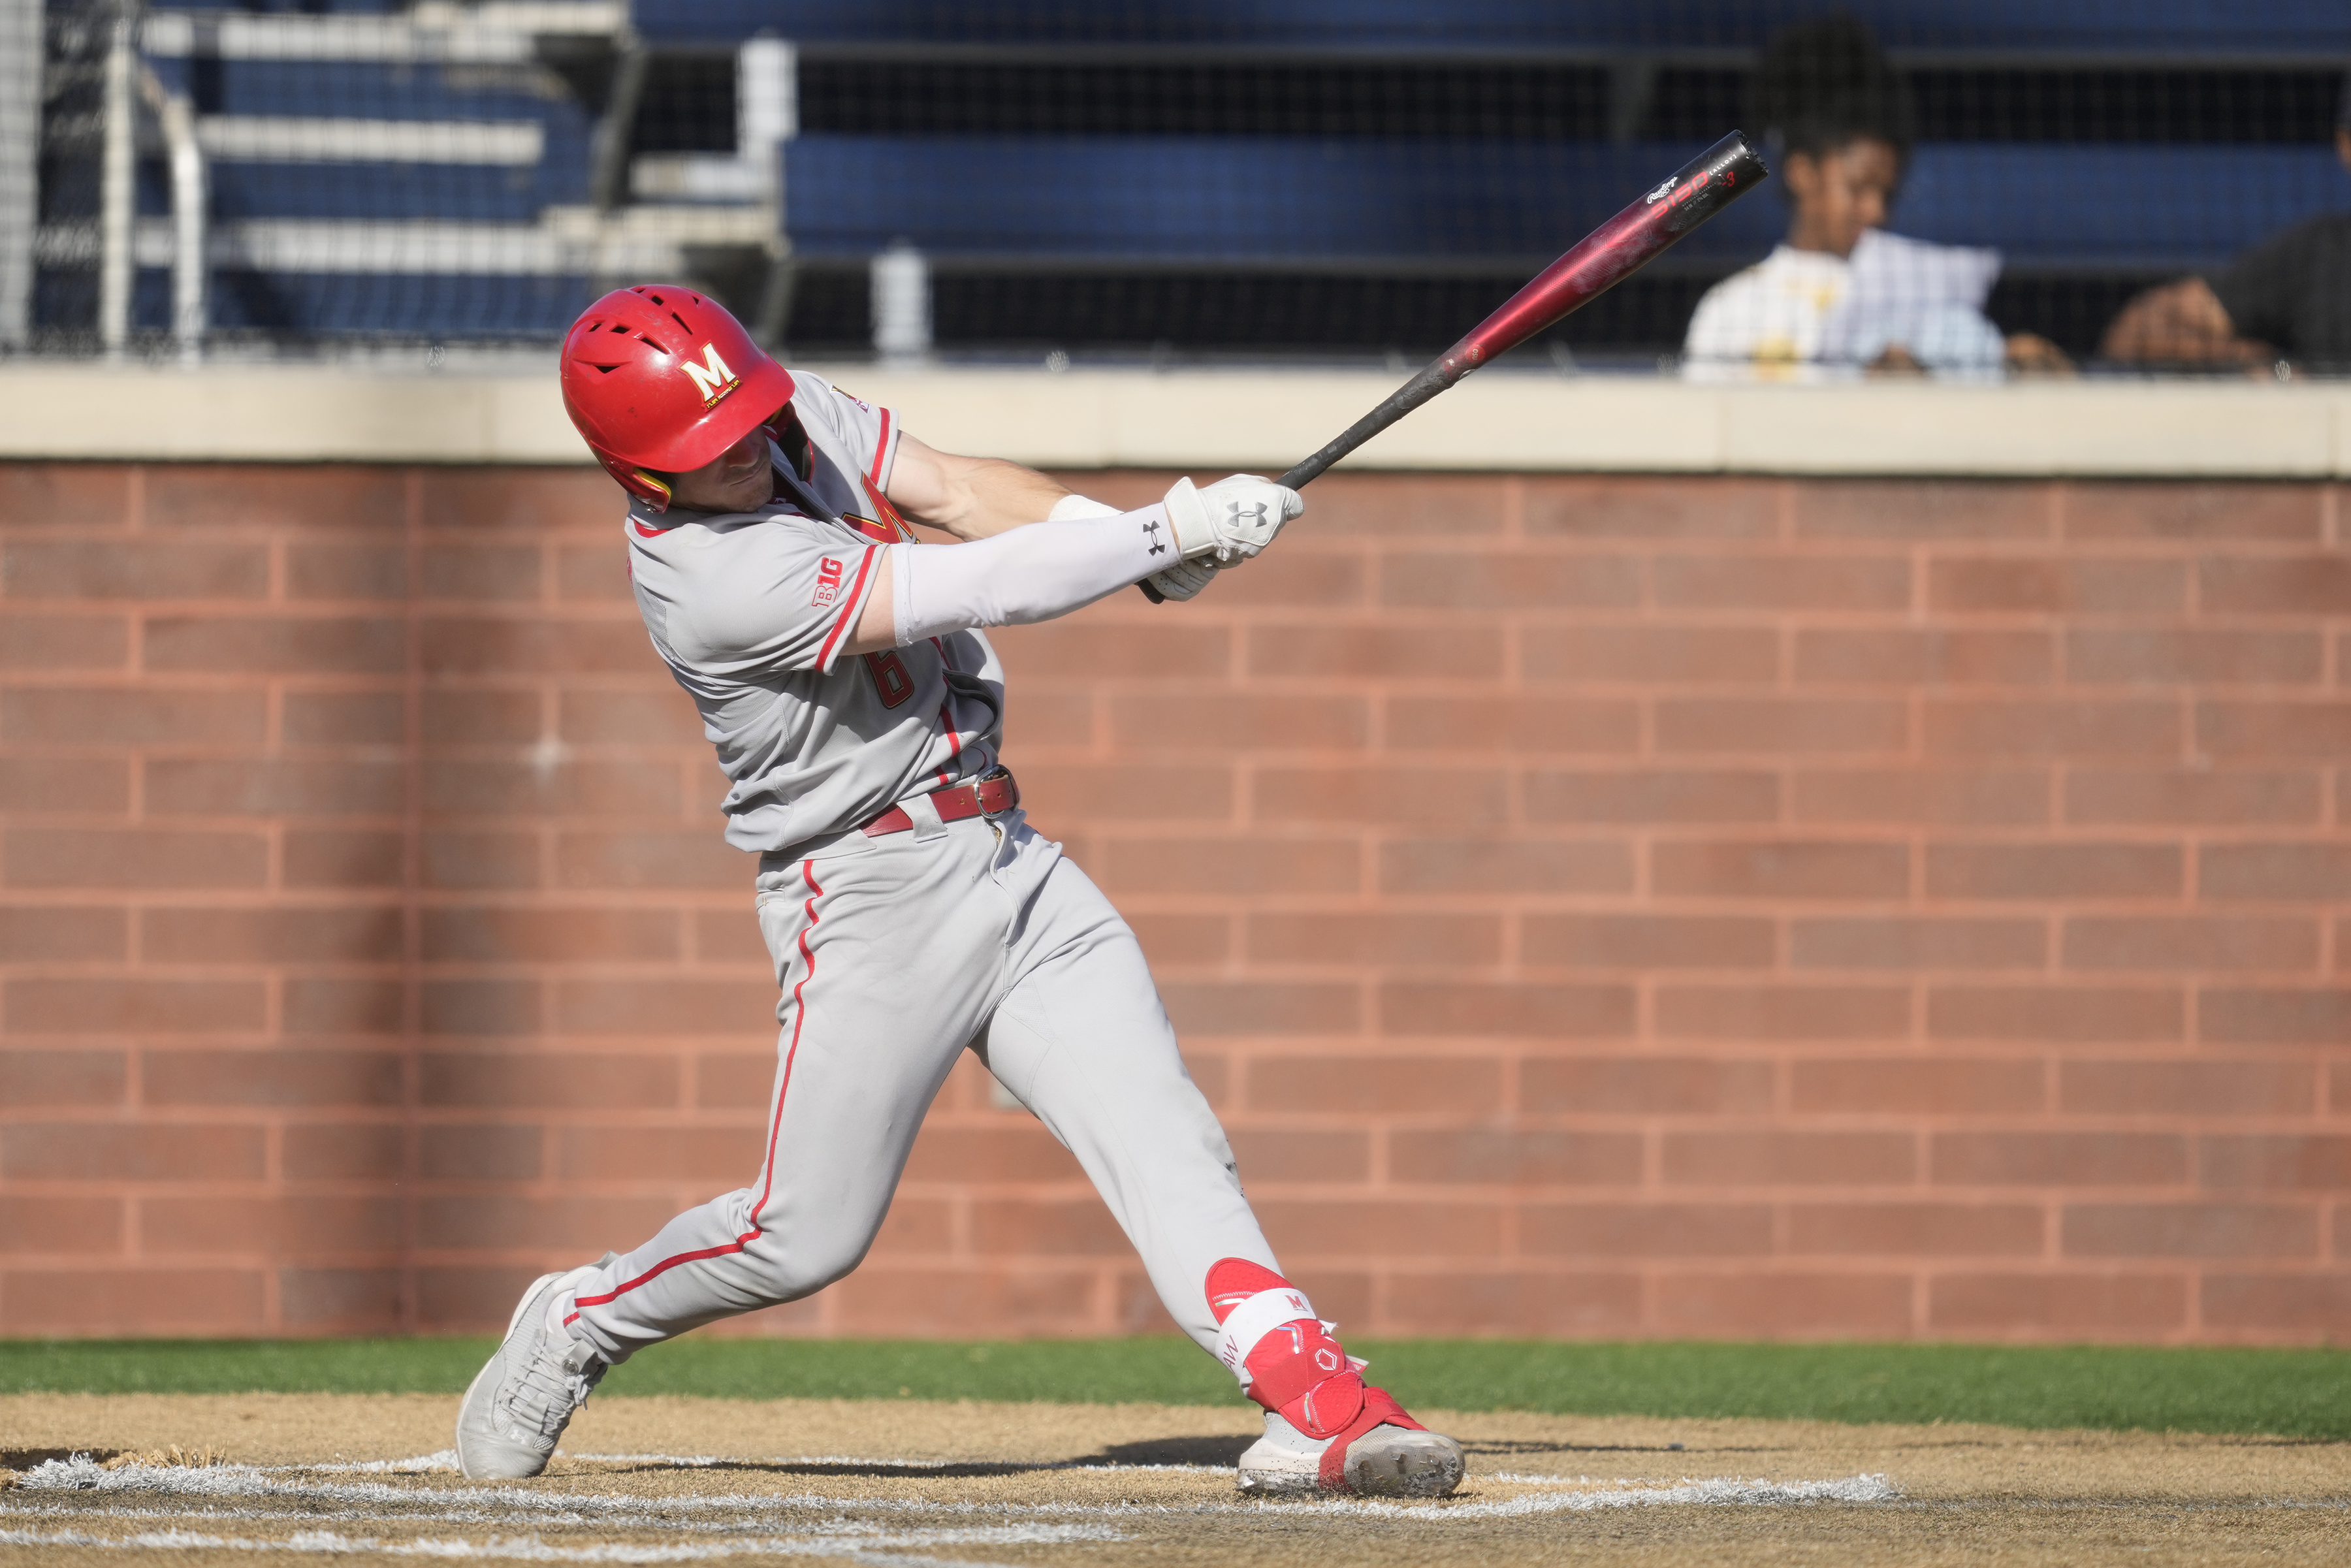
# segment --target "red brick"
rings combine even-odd
[[[1520,1244],[1523,1250],[1539,1255],[1686,1258],[1761,1256],[1772,1251],[1771,1211],[1765,1206],[1668,1204],[1529,1204],[1520,1209]]]
[[[1772,1110],[1774,1070],[1769,1061],[1649,1055],[1597,1057],[1577,1054],[1529,1059],[1520,1069],[1520,1110],[1531,1114],[1603,1115],[1762,1115]]]
[[[79,1105],[100,1106],[120,1104],[125,1097],[127,1063],[123,1052],[96,1049],[50,1051],[0,1049],[0,1106],[17,1108],[49,1105]]]
[[[2072,1338],[2127,1339],[2149,1337],[2179,1328],[2186,1319],[2186,1285],[2178,1275],[2068,1275],[2005,1273],[1938,1275],[1928,1281],[1928,1329],[1970,1335],[2051,1334]]]
[[[449,1124],[428,1124],[422,1128],[420,1174],[427,1180],[530,1181],[542,1175],[543,1149],[547,1130],[539,1126],[465,1123]],[[688,1152],[710,1149],[716,1141],[702,1130],[676,1134]],[[563,1129],[565,1139],[590,1143],[601,1129]],[[590,1165],[585,1173],[575,1166],[546,1174],[564,1175],[601,1174],[610,1168]],[[643,1135],[654,1130],[632,1129]]]
[[[1252,677],[1290,680],[1335,677],[1351,683],[1381,680],[1499,680],[1503,673],[1503,640],[1489,620],[1482,624],[1431,628],[1382,624],[1297,626],[1249,624],[1247,631],[1246,673]]]
[[[2199,850],[2198,889],[2204,900],[2337,901],[2351,898],[2351,844],[2324,841],[2205,845]]]
[[[1780,841],[1667,842],[1654,845],[1651,853],[1652,883],[1658,894],[1787,899],[1897,898],[1908,892],[1909,852],[1904,844],[1784,840]]]
[[[493,1109],[621,1109],[638,1111],[673,1107],[680,1099],[677,1064],[668,1058],[634,1054],[427,1052],[422,1058],[422,1104]]]
[[[1529,893],[1548,894],[1630,892],[1633,883],[1632,853],[1622,841],[1521,838],[1499,840],[1437,839],[1390,841],[1379,848],[1379,882],[1382,892],[1399,894]]]
[[[2197,734],[2199,748],[2218,758],[2263,760],[2300,758],[2318,763],[2337,759],[2351,749],[2351,701],[2329,702],[2203,702],[2197,706]]]
[[[2187,575],[2183,563],[2167,559],[2094,559],[2079,557],[1949,558],[1928,563],[1927,602],[1931,611],[1965,613],[2118,614],[2175,612],[2185,609]]]
[[[1794,776],[1791,791],[1793,820],[1809,824],[1871,825],[2031,826],[2048,821],[2050,789],[2047,774],[2037,771],[1983,772],[1935,769],[1799,770]]]
[[[395,528],[406,519],[406,473],[399,468],[337,463],[311,465],[180,464],[144,467],[146,491],[144,518],[150,528],[281,528],[308,533],[322,526]]]
[[[931,1267],[886,1262],[863,1267],[829,1289],[835,1319],[858,1324],[861,1333],[911,1336],[1081,1334],[1102,1332],[1092,1304],[1098,1265],[1092,1262],[1059,1268],[1040,1262],[1011,1269],[975,1264]]]
[[[148,908],[141,915],[141,955],[147,961],[264,964],[329,961],[395,962],[402,956],[402,916],[397,907],[363,905],[352,907],[218,908],[214,907]]]
[[[1905,1039],[1910,1032],[1909,992],[1899,986],[1826,986],[1782,982],[1763,984],[1697,986],[1661,985],[1656,998],[1656,1032],[1660,1039],[1769,1040],[1813,1040]]]
[[[2040,920],[1878,915],[1797,918],[1790,925],[1791,964],[1799,968],[1937,969],[2037,969],[2043,967],[2047,940]]]
[[[1928,1037],[1938,1040],[2011,1040],[2049,1043],[2063,1041],[2166,1041],[2184,1039],[2184,996],[2175,988],[2135,988],[2012,985],[1934,987],[1927,997]]]
[[[2325,645],[2316,632],[2139,628],[2112,629],[2072,628],[2065,636],[2066,679],[2076,684],[2301,684],[2317,682],[2324,676]]]
[[[44,742],[82,747],[253,744],[264,738],[266,700],[259,690],[221,689],[216,690],[44,687],[0,691],[0,733],[12,745]]]
[[[2067,1113],[2100,1115],[2165,1115],[2200,1121],[2234,1115],[2308,1115],[2316,1109],[2316,1078],[2309,1063],[2230,1061],[2199,1062],[2160,1060],[2069,1061],[2060,1062],[2059,1108]]]
[[[1214,894],[1237,898],[1263,894],[1297,894],[1356,892],[1362,882],[1361,852],[1353,841],[1332,839],[1233,839],[1217,837],[1121,838],[1110,839],[1093,859],[1102,885],[1114,893]]]
[[[1125,751],[1176,750],[1195,756],[1208,750],[1235,751],[1361,750],[1370,736],[1370,702],[1364,695],[1268,696],[1176,694],[1128,695],[1113,692],[1109,706],[1113,745]],[[1029,721],[1029,692],[1019,693],[1022,740],[1032,740]]]
[[[2068,1257],[2158,1259],[2272,1257],[2309,1258],[2316,1256],[2318,1231],[2315,1207],[2267,1205],[2164,1203],[2158,1204],[2069,1204],[2061,1215],[2062,1250]]]
[[[699,717],[690,699],[672,685],[637,689],[606,687],[589,690],[567,690],[559,695],[558,732],[567,743],[690,747],[699,755],[706,755]],[[501,694],[501,700],[513,706],[501,707],[501,734],[455,730],[444,737],[452,742],[511,739],[527,744],[538,736],[538,699],[535,694]]]
[[[2119,917],[2074,916],[2064,922],[2064,963],[2067,968],[2089,970],[2152,970],[2167,972],[2314,969],[2318,960],[2321,933],[2314,920],[2240,916]]]
[[[1167,767],[1138,763],[1113,765],[1024,763],[1019,771],[1023,800],[1031,819],[1050,830],[1061,821],[1228,821],[1234,814],[1234,780],[1227,766]]]
[[[593,619],[434,619],[422,622],[417,635],[423,669],[433,675],[486,675],[510,678],[523,674],[563,677],[615,674],[653,674],[663,669],[636,617],[614,617]]]
[[[64,812],[82,816],[124,816],[130,808],[129,768],[125,761],[101,758],[16,757],[0,756],[0,813]]]
[[[1384,1197],[1369,1201],[1285,1199],[1260,1202],[1254,1206],[1269,1240],[1285,1257],[1356,1260],[1377,1255],[1400,1234],[1415,1238],[1415,1251],[1425,1257],[1491,1258],[1499,1252],[1503,1213],[1498,1206],[1466,1202],[1422,1201]]]
[[[1401,1183],[1462,1184],[1535,1186],[1636,1184],[1641,1175],[1641,1139],[1635,1134],[1509,1130],[1485,1127],[1467,1130],[1395,1130],[1388,1135],[1389,1180]]]
[[[28,616],[12,610],[7,618],[0,621],[0,670],[52,671],[121,670],[128,657],[128,622],[122,616]]]
[[[572,1194],[541,1197],[505,1192],[425,1196],[416,1203],[415,1244],[425,1250],[552,1249],[587,1252],[632,1245],[653,1233],[671,1217],[674,1206],[661,1198],[627,1197],[606,1194]]]
[[[2199,1165],[2203,1186],[2216,1188],[2261,1187],[2340,1192],[2351,1190],[2351,1135],[2314,1134],[2227,1134],[2203,1137],[2199,1146]]]
[[[2171,1134],[2133,1133],[1990,1131],[1937,1133],[1929,1138],[1929,1180],[1945,1185],[2034,1187],[2171,1185],[2186,1179],[2188,1169],[2186,1139]]]
[[[1600,626],[1531,627],[1523,633],[1521,664],[1528,681],[1618,682],[1652,683],[1676,685],[1755,685],[1774,684],[1778,674],[1778,633],[1769,627],[1697,626]]]
[[[1630,986],[1406,982],[1383,984],[1380,993],[1381,1032],[1393,1035],[1529,1038],[1613,1038],[1631,1035],[1635,1022],[1635,997]]]
[[[976,1249],[986,1255],[1083,1255],[1123,1254],[1130,1250],[1128,1242],[1099,1197],[1090,1194],[1081,1197],[1039,1201],[984,1200],[972,1205],[971,1224]]]
[[[2351,613],[2351,555],[2338,552],[2320,555],[2242,557],[2211,556],[2198,564],[2198,604],[2204,613],[2335,616]]]
[[[264,1174],[264,1131],[258,1127],[174,1123],[82,1123],[47,1121],[37,1124],[16,1124],[0,1130],[0,1176],[28,1180],[219,1182],[260,1179]]]
[[[1253,961],[1453,968],[1464,966],[1486,967],[1499,961],[1502,925],[1497,915],[1409,914],[1350,914],[1328,912],[1251,915],[1245,925],[1244,948]]]
[[[1351,1034],[1360,1030],[1362,1012],[1359,988],[1355,985],[1237,981],[1163,983],[1160,992],[1178,1034],[1220,1036]]]
[[[1220,963],[1233,952],[1232,921],[1225,915],[1147,915],[1129,914],[1127,921],[1153,965],[1197,965]]]
[[[1772,821],[1779,816],[1779,784],[1776,775],[1764,771],[1673,769],[1547,770],[1530,770],[1524,786],[1527,812],[1534,820],[1588,822],[1694,821]]]
[[[1375,769],[1358,768],[1266,768],[1258,770],[1250,794],[1253,815],[1260,821],[1298,821],[1333,825],[1353,822],[1433,823],[1474,828],[1499,825],[1508,814],[1507,777],[1498,769],[1480,769],[1391,767]],[[1221,789],[1211,795],[1221,805]]]
[[[541,696],[538,691],[459,689],[425,691],[422,705],[422,738],[427,746],[493,745],[531,747],[542,734]]]
[[[1530,914],[1522,918],[1521,960],[1530,966],[1587,968],[1740,968],[1770,967],[1775,956],[1774,927],[1768,919],[1745,917],[1571,914],[1552,915]]]
[[[539,1033],[544,1017],[542,988],[536,979],[475,979],[429,980],[421,987],[421,1024],[424,1033],[436,1035],[525,1036]]]
[[[325,977],[292,977],[284,981],[282,1009],[284,1031],[287,1036],[353,1034],[390,1034],[402,1031],[407,1026],[406,988],[401,980]]]
[[[627,498],[601,470],[590,466],[574,469],[429,467],[420,470],[421,516],[429,527],[470,531],[489,528],[513,529],[518,533],[598,527],[617,531]]]
[[[1869,1203],[1792,1205],[1787,1208],[1788,1250],[1792,1253],[1885,1257],[2036,1256],[2043,1251],[2043,1219],[2040,1208],[2022,1205],[1873,1202]]]
[[[2248,1330],[2293,1334],[2333,1346],[2351,1332],[2351,1280],[2339,1275],[2261,1274],[2205,1274],[2200,1278],[2200,1316],[2207,1328]]]
[[[284,551],[287,597],[295,601],[337,601],[403,600],[409,592],[408,554],[403,544],[337,540],[329,542],[291,542]]]
[[[1312,536],[1327,528],[1346,538],[1358,535],[1491,535],[1503,528],[1503,482],[1488,476],[1466,475],[1416,476],[1357,474],[1342,471],[1317,483],[1309,512],[1299,531]],[[1157,500],[1155,493],[1136,504]]]
[[[108,464],[0,462],[0,528],[33,528],[71,525],[97,528],[119,527],[129,515],[131,465]]]
[[[141,1252],[151,1255],[181,1252],[288,1255],[389,1251],[401,1246],[401,1202],[396,1197],[281,1195],[249,1198],[150,1197],[140,1203],[140,1242]]]
[[[152,759],[146,765],[145,809],[154,816],[384,816],[400,814],[405,800],[405,765],[397,760],[371,761],[295,760],[258,758],[198,760]]]
[[[2064,533],[2069,538],[2213,538],[2226,541],[2317,539],[2321,530],[2321,487],[2299,484],[2164,481],[2075,483],[2064,487]]]
[[[2051,532],[2053,491],[2046,484],[2001,480],[1904,479],[1900,480],[1818,479],[1797,482],[1794,487],[1796,530],[1799,538],[1862,538],[1896,539],[2046,538]]]
[[[2067,898],[2143,898],[2176,896],[2181,891],[2182,856],[2179,847],[2164,844],[2057,842],[2043,841],[2003,843],[1947,843],[1927,845],[1925,864],[1927,894],[1933,898],[2005,900]]]
[[[715,826],[688,831],[598,833],[580,831],[560,833],[556,845],[556,879],[560,885],[575,889],[626,887],[720,888],[747,894],[756,874],[757,859],[727,844]]]
[[[10,1033],[106,1033],[250,1030],[261,1028],[266,1014],[263,987],[256,981],[118,979],[18,978],[5,986],[6,1024]]]
[[[1179,613],[1149,625],[1119,624],[1087,616],[991,632],[991,639],[1000,653],[1016,685],[1030,679],[1142,680],[1176,684],[1225,676],[1232,667],[1233,635],[1220,627],[1181,624]]]
[[[541,552],[537,545],[494,540],[486,543],[436,543],[426,548],[421,557],[420,597],[426,600],[486,601],[537,600],[541,594]],[[616,547],[604,552],[609,559],[621,555]]]
[[[1917,1180],[1917,1141],[1907,1133],[1771,1130],[1667,1133],[1663,1138],[1662,1177],[1670,1185],[1739,1186],[1834,1186],[1908,1185]]]
[[[2095,757],[2178,758],[2184,745],[2180,706],[2168,700],[1981,699],[1930,698],[1922,704],[1924,748],[1928,756],[1973,762],[1988,758],[2029,757],[2070,759]]]
[[[1795,633],[1794,678],[1805,683],[1886,685],[2043,685],[2052,679],[2054,664],[2053,642],[2047,633],[2028,631],[1936,629],[1917,630],[1801,628]]]
[[[316,1268],[279,1269],[279,1321],[288,1330],[333,1329],[347,1333],[389,1333],[401,1326],[402,1283],[401,1271],[394,1270]]]
[[[2199,1039],[2208,1043],[2251,1044],[2306,1044],[2341,1047],[2351,1039],[2351,988],[2204,989],[2198,1002]]]
[[[1659,557],[1650,563],[1655,602],[1666,609],[1854,612],[1907,609],[1911,597],[1911,570],[1908,561],[1896,557],[1760,555],[1711,551],[1700,555]]]
[[[1954,1117],[2033,1113],[2044,1109],[2043,1070],[2039,1061],[1989,1058],[1843,1058],[1798,1060],[1792,1064],[1790,1108],[1798,1113],[1919,1115]]]
[[[1231,573],[1217,579],[1213,604],[1218,609],[1280,607],[1356,608],[1370,601],[1369,577],[1374,562],[1359,555],[1315,546],[1315,542],[1301,536],[1287,539],[1282,549],[1256,557],[1247,573]],[[1030,699],[1025,691],[1021,698],[1024,713]]]
[[[955,1210],[949,1203],[912,1198],[901,1194],[890,1207],[872,1245],[872,1255],[884,1258],[914,1255],[943,1255],[954,1250]],[[1094,1207],[1100,1212],[1100,1201],[1095,1199]],[[1030,1250],[1048,1250],[1040,1246]]]
[[[423,911],[422,952],[426,962],[532,962],[585,964],[617,960],[647,963],[674,960],[681,953],[678,914],[660,909],[437,906]],[[751,928],[755,955],[764,956],[747,912],[732,924]]]
[[[624,815],[643,820],[677,817],[682,804],[679,770],[671,759],[573,759],[545,768],[530,761],[434,758],[423,767],[423,810],[433,814],[530,816]]]
[[[471,890],[528,888],[538,885],[542,851],[537,835],[523,831],[434,830],[421,836],[421,882],[426,887]],[[588,839],[589,853],[615,844],[644,864],[655,862],[659,847],[689,835],[655,833]],[[590,877],[567,865],[571,886],[591,885]],[[580,853],[573,837],[562,841],[559,853]]]
[[[124,1240],[123,1202],[112,1197],[0,1197],[0,1234],[7,1235],[12,1256],[68,1253],[102,1254],[120,1251]]]
[[[401,745],[406,737],[405,698],[399,691],[357,691],[310,692],[288,691],[283,698],[281,731],[288,746],[317,745],[327,746]]]
[[[1082,1185],[1086,1179],[1074,1156],[1038,1123],[1023,1115],[1016,1124],[983,1128],[943,1126],[935,1122],[925,1125],[908,1161],[904,1180],[944,1184],[1047,1183]],[[1361,1165],[1362,1134],[1307,1134],[1290,1136],[1318,1141],[1328,1154],[1328,1145],[1353,1143]],[[1283,1145],[1282,1134],[1257,1134],[1261,1141],[1270,1136],[1276,1148]]]
[[[127,917],[122,910],[68,906],[0,906],[0,961],[19,964],[45,961],[91,961],[120,960],[127,952]]]
[[[1572,699],[1521,695],[1510,697],[1418,698],[1395,695],[1386,700],[1382,732],[1386,748],[1402,751],[1426,749],[1454,754],[1486,751],[1522,754],[1565,753],[1632,753],[1640,744],[1640,708],[1632,701]]]
[[[1255,1111],[1292,1111],[1333,1116],[1366,1113],[1415,1115],[1492,1113],[1500,1102],[1500,1067],[1492,1058],[1450,1054],[1443,1056],[1384,1057],[1260,1056],[1250,1059],[1248,1069],[1248,1103]]]
[[[542,1270],[533,1262],[478,1267],[425,1267],[414,1270],[418,1328],[429,1333],[496,1333],[507,1322],[520,1294]]]
[[[1243,1181],[1252,1185],[1289,1182],[1315,1184],[1364,1182],[1369,1175],[1369,1137],[1363,1132],[1256,1127],[1230,1129],[1229,1138]],[[992,1170],[994,1166],[981,1166],[978,1170]]]
[[[327,617],[150,617],[143,634],[142,659],[147,669],[162,672],[281,673],[294,674],[398,673],[406,665],[408,632],[404,622],[335,615]]]
[[[0,568],[11,600],[259,600],[268,593],[269,566],[266,547],[256,544],[174,541],[143,538],[134,544],[118,539],[17,539],[0,547]]]
[[[401,1177],[406,1168],[401,1127],[392,1124],[334,1121],[287,1125],[283,1134],[282,1172],[287,1180],[347,1180],[378,1182]]]
[[[2317,772],[2254,772],[2067,769],[2064,784],[2064,820],[2079,824],[2193,825],[2314,825],[2322,809],[2322,778]]]
[[[288,831],[283,837],[283,878],[288,888],[399,886],[402,880],[406,841],[399,832],[355,831]]]
[[[1877,1273],[1778,1274],[1742,1270],[1730,1273],[1664,1274],[1656,1280],[1656,1329],[1665,1333],[1695,1337],[1750,1339],[1895,1338],[1909,1334],[1911,1284],[1906,1276]]]
[[[1645,478],[1613,478],[1581,476],[1531,476],[1521,480],[1525,531],[1533,537],[1557,536],[1595,538],[1767,538],[1777,533],[1782,484],[1759,478],[1689,477],[1663,486]]]
[[[1629,1336],[1642,1329],[1640,1280],[1634,1274],[1597,1274],[1581,1267],[1562,1274],[1474,1271],[1457,1267],[1431,1275],[1406,1273],[1388,1276],[1384,1283],[1383,1321],[1393,1332],[1437,1336],[1480,1333],[1552,1336]],[[1331,1311],[1318,1287],[1317,1306]]]
[[[262,1275],[235,1269],[126,1267],[71,1270],[11,1269],[0,1278],[0,1298],[6,1300],[10,1333],[76,1336],[157,1333],[207,1336],[248,1336],[264,1330]]]
[[[1655,745],[1663,753],[1741,752],[1793,755],[1901,753],[1908,748],[1907,706],[1893,701],[1750,697],[1658,701],[1655,710]]]
[[[93,831],[62,829],[17,829],[7,831],[5,841],[6,881],[17,887],[94,888],[104,887],[152,889],[259,886],[265,878],[267,841],[258,833],[121,830]]]
[[[1381,558],[1378,601],[1390,606],[1467,608],[1484,613],[1509,608],[1553,609],[1631,608],[1640,603],[1639,563],[1620,556],[1458,549],[1437,552],[1399,552]]]

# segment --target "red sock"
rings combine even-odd
[[[1364,1395],[1360,1368],[1315,1315],[1307,1297],[1273,1270],[1243,1260],[1228,1258],[1212,1266],[1207,1278],[1207,1298],[1217,1322],[1223,1326],[1247,1305],[1236,1333],[1251,1340],[1246,1344],[1228,1335],[1222,1349],[1228,1366],[1238,1374],[1247,1369],[1246,1392],[1259,1404],[1280,1414],[1310,1437],[1328,1439],[1346,1430],[1363,1412]]]

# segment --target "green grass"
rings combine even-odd
[[[1414,1406],[1454,1409],[1903,1422],[1962,1421],[2029,1427],[2143,1428],[2351,1439],[2351,1351],[1917,1344],[1768,1345],[1706,1343],[1580,1343],[1476,1341],[1364,1342],[1377,1380]],[[1121,1401],[1217,1406],[1238,1398],[1228,1378],[1186,1342],[1170,1338],[998,1343],[774,1341],[690,1338],[640,1354],[606,1379],[606,1394],[720,1396]],[[0,1342],[0,1392],[460,1392],[490,1350],[486,1339],[299,1342]]]

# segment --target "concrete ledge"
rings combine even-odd
[[[1630,377],[1569,378],[1499,370],[1470,380],[1383,435],[1350,462],[1364,469],[1892,475],[2339,477],[2351,472],[2351,383],[2090,382],[2001,387],[1886,383],[1830,387],[1715,387]],[[20,365],[0,370],[0,457],[17,459],[569,464],[588,461],[561,409],[553,377],[382,374],[335,368],[159,370]],[[810,366],[869,399],[890,404],[933,445],[1057,467],[1233,467],[1276,472],[1315,449],[1394,389],[1396,375],[1279,370],[1189,371],[944,369],[886,371],[869,365]]]

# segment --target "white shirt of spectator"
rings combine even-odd
[[[1850,258],[1780,245],[1765,260],[1722,281],[1703,296],[1685,339],[1685,374],[1694,380],[1831,380],[1846,378],[1896,342],[1933,371],[1956,376],[1998,371],[2002,353],[2002,338],[1980,311],[2001,260],[1997,250],[1942,246],[1873,230],[1865,233]]]

